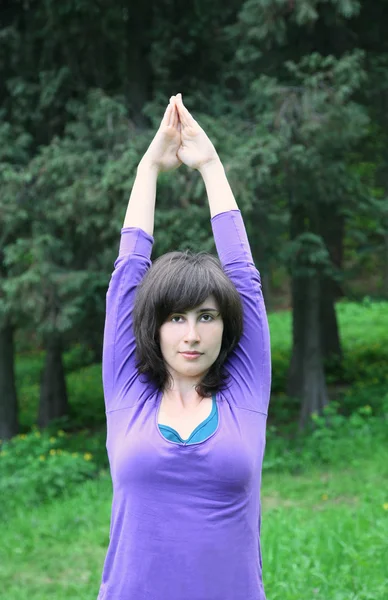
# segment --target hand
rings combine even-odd
[[[144,156],[142,162],[147,163],[156,168],[158,172],[167,172],[178,168],[182,163],[177,154],[181,142],[180,125],[178,114],[176,107],[176,101],[175,96],[172,96],[166,110],[159,129],[156,134]]]
[[[219,159],[218,155],[214,146],[205,132],[195,120],[184,105],[182,99],[182,94],[175,95],[177,110],[179,115],[181,144],[178,150],[177,155],[182,162],[189,167],[200,170],[205,164]]]

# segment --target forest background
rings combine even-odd
[[[3,506],[13,507],[24,488],[34,507],[47,497],[60,495],[86,478],[96,478],[106,466],[104,411],[101,378],[101,356],[106,292],[118,248],[120,230],[138,164],[159,125],[170,96],[181,91],[185,103],[216,146],[246,224],[256,266],[260,270],[272,335],[273,379],[266,460],[267,470],[285,467],[298,472],[308,464],[350,459],[354,452],[386,452],[388,392],[388,1],[324,0],[204,0],[140,2],[97,0],[5,0],[0,7],[0,440]],[[153,258],[173,249],[214,250],[205,189],[198,172],[183,167],[158,179]],[[41,461],[36,472],[26,458]]]

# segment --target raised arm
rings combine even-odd
[[[176,154],[180,143],[179,121],[174,102],[172,97],[167,108],[160,127],[137,169],[137,173],[129,201],[121,234],[119,253],[114,265],[106,300],[106,313],[103,348],[103,381],[105,402],[107,411],[117,410],[130,406],[139,400],[142,394],[149,394],[149,386],[141,382],[135,366],[135,343],[132,318],[136,290],[151,264],[150,258],[152,249],[157,178],[159,172],[171,170],[179,167],[181,163]]]
[[[212,218],[212,226],[217,252],[225,272],[234,284],[240,295],[243,306],[243,334],[237,346],[228,359],[225,366],[232,379],[230,393],[235,403],[240,407],[258,411],[267,414],[270,396],[271,374],[271,360],[269,328],[262,291],[260,275],[254,264],[242,216],[239,210],[230,210],[226,212],[220,212]]]
[[[230,392],[233,400],[241,407],[267,414],[270,390],[271,374],[270,343],[268,323],[261,286],[260,275],[254,264],[243,220],[220,159],[211,141],[183,104],[181,96],[177,95],[177,105],[182,127],[182,145],[178,153],[179,158],[188,165],[198,169],[203,178],[207,192],[212,221],[213,232],[218,254],[224,270],[236,287],[242,300],[244,313],[243,334],[237,347],[229,358],[226,366],[233,380]]]
[[[161,125],[144,156],[139,164],[136,177],[125,216],[124,227],[138,227],[153,236],[157,177],[159,173],[174,170],[182,164],[177,154],[180,143],[180,125],[176,105],[175,96],[172,96],[165,112]]]
[[[213,144],[205,132],[183,104],[182,95],[178,94],[176,97],[176,103],[181,123],[181,146],[178,152],[178,157],[188,166],[197,169],[201,174],[204,180],[208,196],[211,215],[211,218],[220,213],[232,210],[238,210],[238,207],[224,170],[223,166],[216,150]]]

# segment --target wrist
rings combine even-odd
[[[214,172],[219,172],[223,167],[222,163],[219,157],[217,156],[199,167],[198,170],[204,179]]]
[[[146,172],[147,172],[156,176],[157,177],[160,171],[159,172],[159,167],[153,162],[145,155],[140,162],[137,168],[137,171]]]

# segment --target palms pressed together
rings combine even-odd
[[[217,158],[217,153],[212,143],[204,131],[191,115],[183,103],[181,94],[171,97],[159,129],[149,147],[147,154],[152,163],[162,172],[174,170],[184,163],[187,167],[198,169],[208,162]]]

